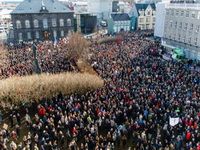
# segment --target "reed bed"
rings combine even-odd
[[[106,37],[102,39],[100,39],[97,43],[101,44],[106,43],[112,42],[116,42],[120,39],[122,38],[120,37],[114,36],[116,37],[113,36],[111,37]]]
[[[38,102],[44,98],[50,98],[56,95],[60,92],[67,95],[67,94],[80,93],[84,93],[88,91],[98,89],[103,87],[103,80],[99,77],[98,76],[86,73],[61,73],[59,74],[46,74],[36,75],[21,77],[13,77],[9,79],[1,80],[0,81],[0,100],[4,103],[9,104],[19,104],[23,102]]]

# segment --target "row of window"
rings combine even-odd
[[[151,10],[148,10],[145,14],[145,11],[139,11],[140,16],[144,16],[144,15],[148,16],[152,16],[155,15],[156,11],[151,12]]]
[[[32,38],[33,40],[31,32],[27,32],[27,33],[28,34],[24,35],[24,38],[26,36],[25,40],[26,39],[31,40]],[[39,32],[40,31],[33,32],[35,33],[35,39],[37,39],[41,38]],[[23,35],[22,33],[18,33],[18,38],[19,40],[23,40]],[[63,37],[65,36],[65,34],[64,30],[61,30],[60,32],[60,36]],[[53,32],[53,37],[56,38],[57,38],[57,32],[55,29]]]
[[[122,28],[124,31],[130,31],[130,26],[125,26],[123,27],[114,27],[114,32],[120,32]]]
[[[193,31],[193,30],[198,33],[200,32],[200,24],[195,25],[192,23],[186,23],[180,22],[174,21],[176,22],[171,21],[169,22],[169,26],[167,20],[165,23],[165,27],[175,28],[182,29],[186,30]]]
[[[49,22],[48,24],[48,19],[44,18],[46,19],[43,19],[43,28],[48,28]],[[33,27],[35,28],[39,28],[39,23],[37,19],[34,19],[33,22]],[[22,24],[20,20],[17,20],[16,23],[16,27],[17,29],[21,29],[22,28]],[[31,25],[29,20],[25,20],[25,28],[31,28]],[[51,21],[52,27],[57,27],[57,23],[56,19],[52,19]],[[59,22],[59,26],[62,27],[64,26],[64,19],[60,19]],[[71,19],[68,18],[67,21],[67,26],[71,26],[72,24]]]
[[[130,21],[115,21],[115,25],[130,25]]]
[[[170,35],[166,35],[166,39],[167,38],[179,41],[185,43],[187,42],[188,44],[192,44],[196,46],[198,45],[198,37],[194,37],[193,40],[191,36],[190,35],[187,39],[186,36],[187,35],[183,35],[179,34],[178,35],[174,34],[168,34]]]
[[[150,26],[150,24],[146,24],[146,25],[143,24],[138,27],[138,28],[142,29],[140,30],[151,29]],[[154,29],[154,24],[152,24],[152,29]]]
[[[142,18],[139,18],[139,23],[144,23],[144,21],[145,19],[147,23],[150,22],[151,18],[150,17],[146,17],[146,19]],[[155,17],[153,17],[153,22],[155,22]]]
[[[168,16],[183,17],[195,19],[198,18],[196,19],[200,19],[200,11],[196,12],[198,11],[191,11],[177,10],[166,10],[166,15]]]

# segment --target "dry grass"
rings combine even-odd
[[[98,76],[85,73],[81,74],[81,73],[64,73],[60,74],[53,74],[48,75],[48,74],[35,75],[23,77],[14,77],[10,79],[1,80],[0,83],[0,99],[8,105],[12,103],[17,104],[21,103],[22,102],[39,101],[44,98],[50,98],[60,92],[64,93],[62,94],[83,93],[92,90],[94,90],[103,87],[103,80],[98,77]]]

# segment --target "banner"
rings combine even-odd
[[[178,124],[179,122],[179,117],[175,118],[169,118],[169,124],[172,126],[174,126]]]

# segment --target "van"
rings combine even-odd
[[[5,27],[0,26],[0,33],[3,33],[5,31],[4,28]]]
[[[9,26],[10,30],[13,30],[13,24],[10,24]]]

